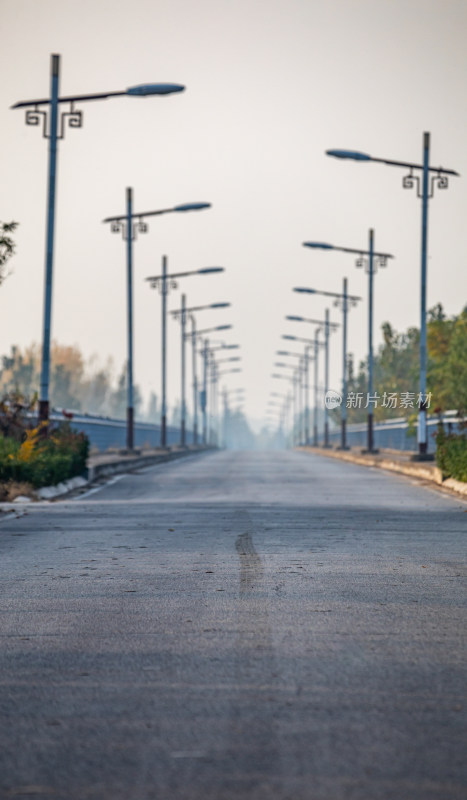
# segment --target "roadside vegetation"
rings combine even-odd
[[[447,317],[439,303],[428,312],[427,335],[428,357],[427,390],[431,395],[429,413],[457,410],[460,417],[467,413],[467,305],[458,316]],[[397,393],[399,397],[403,393],[415,394],[413,406],[390,408],[378,403],[373,412],[375,421],[405,416],[409,418],[417,414],[417,402],[419,374],[419,329],[414,327],[402,333],[395,331],[388,321],[382,325],[383,343],[374,356],[374,391],[382,398],[384,394]],[[357,373],[350,358],[348,378],[348,392],[361,393],[366,400],[367,390],[367,361],[360,362]],[[368,411],[365,407],[348,409],[348,423],[366,421]]]
[[[15,231],[18,226],[18,223],[13,221],[8,223],[0,221],[0,286],[8,276],[10,273],[7,272],[7,263],[14,254],[16,249],[16,244],[11,235]]]
[[[446,434],[443,427],[439,425],[436,441],[437,446],[436,455],[437,466],[441,469],[443,475],[443,479],[449,478],[453,478],[459,481],[467,482],[467,438],[465,429],[459,434]]]
[[[429,310],[427,328],[428,363],[427,388],[430,398],[429,413],[436,413],[440,421],[436,438],[436,461],[445,478],[451,477],[461,481],[467,481],[467,439],[464,422],[467,411],[467,307],[457,316],[447,317],[440,304]],[[382,325],[383,342],[374,358],[374,390],[381,399],[384,394],[396,393],[398,397],[412,393],[414,403],[404,408],[399,403],[396,408],[384,407],[380,402],[374,409],[374,417],[376,421],[399,417],[407,417],[409,429],[415,436],[418,411],[417,403],[419,371],[419,328],[410,328],[404,333],[397,333],[388,322]],[[348,391],[361,394],[366,399],[367,385],[367,362],[361,362],[356,375],[351,360],[349,366]],[[461,427],[460,433],[446,432],[442,424],[443,414],[447,411],[457,411],[457,420],[450,419],[450,423],[455,422]],[[368,412],[363,403],[361,408],[348,408],[348,422],[364,422]]]
[[[27,489],[53,485],[81,474],[85,471],[89,448],[89,443],[85,434],[74,431],[67,421],[54,426],[49,423],[36,423],[34,416],[37,403],[34,396],[30,401],[18,393],[12,393],[4,396],[0,401],[0,500],[13,499],[17,493],[30,494]]]

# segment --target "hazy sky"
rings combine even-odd
[[[217,265],[227,267],[220,276],[187,278],[182,285],[190,305],[231,300],[233,308],[199,314],[199,327],[232,322],[235,327],[224,340],[241,344],[244,373],[230,376],[226,385],[247,388],[247,414],[261,418],[271,391],[286,388],[270,378],[281,333],[312,334],[313,327],[284,321],[286,313],[322,317],[325,299],[291,293],[294,285],[339,292],[345,275],[351,292],[366,297],[367,279],[349,255],[305,250],[300,243],[310,238],[349,247],[367,247],[368,229],[374,227],[376,247],[397,257],[375,279],[375,333],[379,344],[381,323],[387,319],[399,330],[419,323],[420,245],[420,201],[401,185],[404,171],[377,164],[343,162],[324,156],[329,147],[359,149],[378,157],[421,162],[423,130],[432,132],[432,165],[453,168],[462,174],[430,203],[428,305],[441,302],[449,314],[458,314],[466,301],[467,161],[466,64],[467,3],[463,0],[135,0],[3,0],[0,4],[2,26],[1,75],[2,220],[19,220],[14,273],[1,288],[0,353],[42,338],[47,146],[38,129],[24,125],[24,112],[8,109],[16,101],[49,96],[49,53],[62,54],[61,94],[119,90],[142,82],[177,81],[187,86],[183,94],[142,99],[125,97],[84,104],[84,128],[68,131],[59,149],[53,337],[63,344],[78,344],[86,356],[96,353],[103,364],[111,355],[119,370],[126,356],[125,250],[121,239],[100,222],[104,217],[125,212],[125,187],[133,186],[136,211],[163,208],[189,201],[211,201],[213,208],[202,213],[157,217],[135,244],[135,379],[147,395],[152,388],[160,395],[160,298],[142,279],[160,272],[161,256],[167,254],[171,271]],[[367,302],[350,313],[349,348],[358,360],[367,354]],[[179,395],[179,326],[170,321],[169,400]],[[331,357],[331,387],[341,387],[341,334],[333,334]],[[179,290],[170,296],[170,307],[179,306]],[[331,319],[338,320],[341,312],[332,307]]]

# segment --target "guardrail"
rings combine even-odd
[[[409,426],[406,418],[397,418],[374,424],[374,442],[376,448],[385,448],[398,450],[417,451],[417,431],[409,431]],[[365,448],[367,444],[367,423],[359,423],[347,426],[347,445]],[[457,433],[460,429],[460,422],[456,411],[447,411],[443,416],[443,425],[446,433]],[[439,422],[438,417],[428,418],[427,424],[428,430],[428,452],[434,453],[436,449],[435,439]],[[340,442],[340,430],[336,429],[330,432],[329,438],[331,443],[338,446]]]
[[[77,413],[73,413],[69,420],[73,429],[85,433],[89,439],[91,447],[103,451],[113,448],[118,448],[122,449],[126,447],[126,420]],[[148,447],[159,447],[161,438],[161,430],[160,425],[134,421],[134,444],[135,448]],[[180,440],[180,429],[170,426],[167,429],[167,445],[177,445]],[[54,422],[64,422],[67,418],[63,413],[53,410],[49,418]],[[191,443],[191,432],[187,431],[187,443]]]

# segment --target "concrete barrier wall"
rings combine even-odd
[[[87,435],[90,441],[91,447],[96,448],[100,451],[104,451],[110,448],[124,448],[126,444],[126,421],[124,420],[76,414],[71,421],[71,426],[76,430],[81,431]],[[160,426],[148,423],[134,422],[134,445],[139,448],[145,446],[156,447],[160,446]],[[167,427],[167,445],[174,445],[180,442],[180,432],[178,428]],[[50,418],[55,422],[64,422],[63,414],[52,413]],[[192,444],[192,436],[191,431],[187,431],[187,443]]]
[[[418,449],[416,433],[409,435],[407,422],[402,420],[391,420],[384,423],[378,423],[374,425],[374,439],[376,448],[388,448],[398,450],[416,451]],[[367,443],[367,428],[365,423],[349,425],[347,429],[347,440],[349,446],[365,447]],[[434,453],[436,449],[435,437],[437,432],[438,419],[428,419],[428,452]],[[455,433],[459,432],[459,423],[455,420],[447,417],[443,422],[445,431]],[[340,430],[333,430],[330,434],[330,440],[333,445],[338,445],[340,441]]]

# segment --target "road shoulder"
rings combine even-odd
[[[382,450],[374,454],[363,453],[356,448],[345,451],[309,446],[296,447],[297,452],[310,453],[364,466],[377,468],[397,473],[412,478],[457,497],[462,497],[467,500],[467,483],[461,482],[452,478],[444,479],[441,471],[435,464],[423,462],[419,463],[410,461],[411,453]]]

